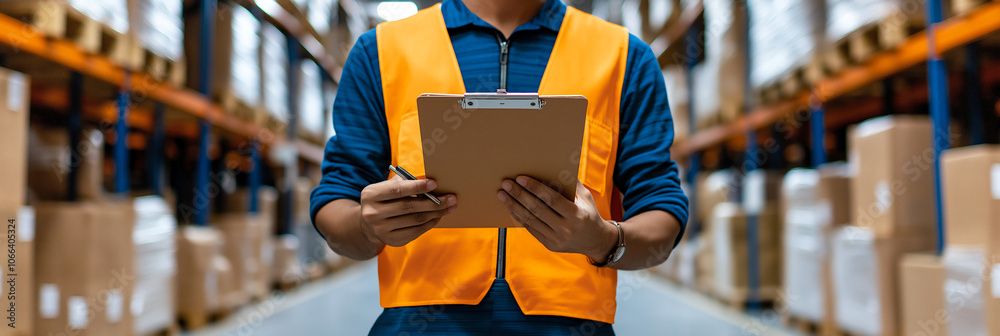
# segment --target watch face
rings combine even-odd
[[[617,249],[613,258],[614,262],[618,262],[623,256],[625,252],[626,248],[623,246]]]

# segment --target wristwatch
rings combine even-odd
[[[609,267],[614,265],[621,260],[626,250],[624,238],[624,231],[619,222],[615,221],[610,221],[615,225],[618,230],[618,243],[608,256],[603,263],[596,263],[593,259],[589,258],[592,265],[599,267]]]

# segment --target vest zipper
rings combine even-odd
[[[507,67],[509,51],[509,41],[505,39],[497,32],[497,38],[500,48],[500,85],[499,89],[506,91],[507,77]],[[497,264],[496,279],[505,279],[506,240],[507,232],[506,228],[498,228],[498,243]]]

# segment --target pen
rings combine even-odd
[[[407,180],[416,180],[418,179],[400,166],[396,166],[390,165],[389,168],[392,172],[401,177]],[[440,200],[434,196],[428,193],[423,193],[422,196],[426,197],[438,205],[442,204]]]

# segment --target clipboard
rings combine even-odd
[[[442,94],[423,94],[417,98],[419,124],[422,142],[425,176],[438,182],[434,195],[455,194],[459,200],[457,210],[443,218],[437,228],[490,228],[521,227],[520,223],[513,219],[497,196],[503,178],[513,179],[520,175],[531,176],[548,185],[570,200],[574,200],[586,121],[587,99],[580,95],[540,96],[536,94],[499,92],[495,93],[468,93],[464,95]]]

